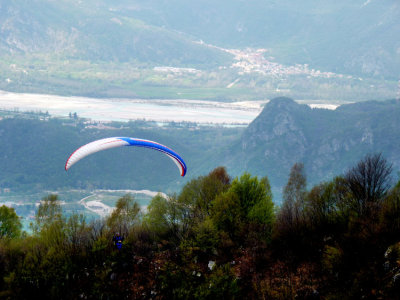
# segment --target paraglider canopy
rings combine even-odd
[[[186,165],[184,161],[176,152],[169,148],[159,143],[153,141],[142,139],[127,137],[111,137],[98,140],[92,142],[82,146],[73,152],[67,160],[65,166],[66,171],[74,164],[83,158],[87,156],[96,152],[112,148],[126,146],[131,146],[142,147],[151,149],[159,151],[163,153],[173,160],[177,166],[180,172],[181,176],[185,176],[187,169]]]

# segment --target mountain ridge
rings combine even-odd
[[[106,9],[100,5],[95,5],[93,10],[72,1],[51,2],[53,1],[32,2],[16,1],[2,4],[3,17],[0,21],[0,43],[3,54],[38,54],[57,55],[72,59],[82,59],[92,61],[127,61],[134,60],[159,64],[167,64],[172,60],[178,65],[191,66],[217,65],[229,57],[227,53],[206,47],[192,41],[189,36],[153,26],[137,19],[117,15],[112,11]]]
[[[79,1],[71,0],[54,1],[48,0],[37,1],[15,0],[2,2],[0,9],[0,89],[17,92],[25,92],[117,98],[170,98],[229,100],[257,100],[286,95],[308,99],[329,99],[358,101],[369,99],[386,99],[395,97],[400,75],[400,42],[396,37],[400,29],[400,4],[383,1],[372,1],[367,4],[361,0],[350,2],[343,0],[318,2],[314,0],[303,1],[300,5],[288,0],[274,1],[255,0],[250,2],[221,0],[217,2],[202,0],[195,3],[182,0],[167,1],[157,0],[143,2],[122,0],[117,2],[102,0]],[[154,68],[164,67],[195,68],[194,72],[161,72]]]
[[[400,42],[392,37],[399,31],[400,4],[395,2],[366,1],[360,0],[349,2],[344,0],[319,2],[314,0],[303,1],[299,4],[288,1],[268,1],[256,0],[247,5],[242,1],[223,1],[215,2],[204,0],[199,2],[195,11],[191,4],[183,0],[177,0],[170,2],[155,0],[152,5],[137,7],[133,10],[126,10],[126,14],[139,17],[151,23],[186,32],[198,37],[210,43],[229,48],[254,47],[269,49],[271,56],[278,57],[280,62],[291,64],[308,64],[326,71],[373,76],[392,76],[397,80],[400,74],[396,68],[400,62],[399,52]],[[183,18],[177,18],[173,11],[179,11]],[[120,2],[118,7],[123,7],[124,2]]]
[[[400,113],[400,103],[396,100],[390,100],[382,102],[372,101],[343,105],[335,110],[315,109],[303,104],[298,104],[291,98],[281,97],[272,100],[266,105],[261,113],[247,128],[238,141],[231,145],[220,154],[221,163],[234,173],[241,173],[237,170],[246,170],[259,176],[269,176],[276,194],[280,194],[293,164],[297,162],[303,162],[311,185],[344,173],[349,166],[368,153],[382,153],[389,161],[393,163],[394,169],[400,169],[400,157],[394,149],[400,148],[400,121],[397,117]]]

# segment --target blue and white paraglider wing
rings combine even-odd
[[[106,138],[94,141],[83,146],[74,151],[71,155],[66,162],[65,167],[66,171],[74,164],[83,158],[94,153],[104,150],[117,147],[127,146],[131,146],[142,147],[151,149],[159,151],[165,154],[172,159],[177,166],[180,172],[181,176],[185,176],[187,169],[186,165],[184,161],[176,152],[169,148],[163,145],[153,141],[142,139],[126,137],[113,137],[109,138]]]

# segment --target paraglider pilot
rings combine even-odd
[[[122,247],[122,243],[124,239],[124,237],[120,236],[121,235],[117,232],[113,237],[113,239],[112,239],[114,243],[116,249],[120,250]]]

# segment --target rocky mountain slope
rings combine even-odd
[[[280,193],[287,180],[290,169],[295,162],[303,162],[311,185],[341,174],[346,171],[349,166],[353,165],[361,158],[368,153],[382,153],[387,160],[393,163],[394,170],[400,170],[400,156],[398,150],[400,146],[400,103],[395,100],[380,102],[366,102],[341,106],[335,110],[313,109],[308,106],[299,104],[291,99],[282,97],[271,100],[265,107],[261,114],[250,124],[239,140],[222,153],[220,157],[222,164],[227,166],[234,174],[246,170],[261,177],[267,175],[270,179],[276,194]]]

